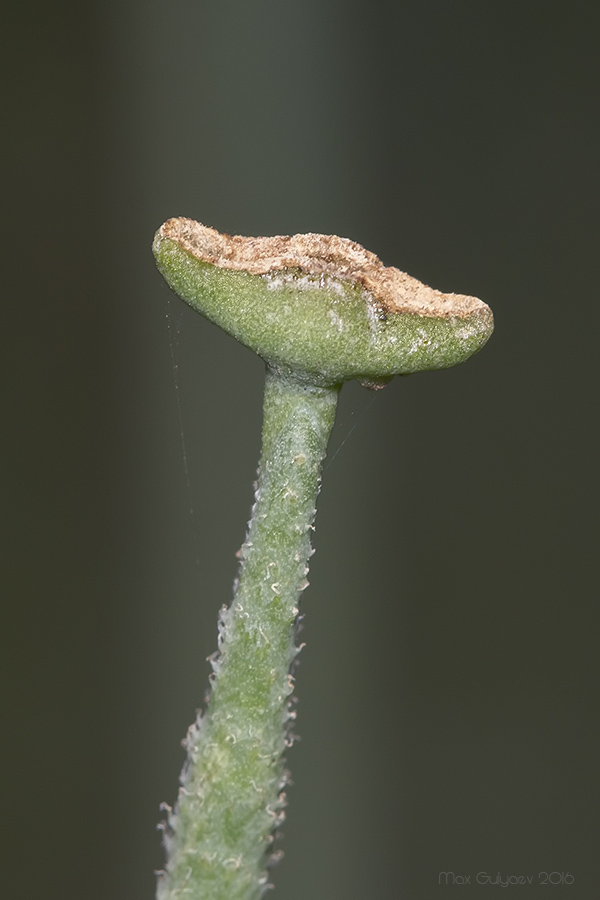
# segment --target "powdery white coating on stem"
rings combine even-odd
[[[489,310],[486,304],[474,297],[452,293],[447,294],[433,289],[394,267],[386,267],[377,256],[354,241],[336,236],[311,233],[290,236],[250,237],[223,234],[188,218],[171,218],[159,230],[163,237],[176,241],[199,260],[224,268],[256,275],[264,275],[291,269],[313,276],[328,275],[340,280],[362,285],[372,296],[377,305],[387,314],[408,313],[437,318],[462,318]]]
[[[262,449],[258,481],[248,533],[240,553],[240,572],[231,607],[220,610],[218,654],[212,658],[211,694],[205,714],[190,727],[185,743],[187,757],[176,807],[168,810],[162,829],[168,859],[157,885],[157,900],[260,900],[267,888],[267,869],[278,857],[272,854],[273,840],[285,817],[287,775],[283,755],[293,741],[293,680],[289,671],[299,651],[295,639],[299,600],[306,587],[312,533],[322,465],[336,410],[338,388],[311,388],[268,371],[266,379]]]

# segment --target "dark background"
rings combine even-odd
[[[354,384],[344,389],[320,506],[298,681],[300,741],[288,755],[293,776],[282,863],[273,873],[280,900],[426,900],[443,896],[493,897],[494,887],[475,883],[477,872],[534,877],[518,896],[597,898],[600,890],[598,576],[598,11],[596,4],[479,0],[297,0],[122,0],[103,3],[57,2],[13,5],[3,23],[4,195],[2,353],[3,673],[2,895],[17,900],[150,900],[162,858],[156,826],[160,801],[173,801],[183,757],[179,742],[203,697],[219,606],[228,601],[249,508],[260,439],[262,365],[257,358],[173,298],[153,266],[152,233],[169,216],[186,215],[227,232],[253,235],[317,231],[350,237],[435,288],[478,295],[494,309],[497,330],[483,353],[458,369],[397,380],[375,396]],[[440,870],[471,877],[471,885],[439,886]],[[571,885],[541,885],[541,871],[573,875]]]

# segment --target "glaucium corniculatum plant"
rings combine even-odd
[[[289,737],[293,680],[289,670],[298,652],[294,637],[300,595],[305,588],[321,470],[342,384],[354,378],[371,388],[384,386],[394,375],[450,367],[466,360],[486,343],[494,328],[490,307],[474,297],[437,292],[397,269],[384,266],[376,256],[350,240],[316,234],[252,238],[226,235],[184,217],[168,220],[156,234],[153,247],[157,265],[170,287],[186,302],[261,356],[265,363],[266,378],[261,458],[254,505],[246,538],[240,552],[240,568],[231,605],[220,613],[218,647],[207,710],[190,728],[185,743],[187,754],[177,804],[163,824],[167,863],[158,880],[157,900],[257,900],[267,888],[267,867],[274,835],[282,820],[286,779],[283,753]]]

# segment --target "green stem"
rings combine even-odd
[[[231,607],[222,612],[219,631],[219,655],[215,660],[211,695],[205,716],[190,728],[186,742],[188,756],[176,810],[164,827],[168,859],[165,873],[159,879],[157,900],[255,900],[266,890],[266,862],[274,831],[283,819],[285,775],[283,755],[289,736],[293,684],[289,669],[298,651],[294,639],[298,601],[305,586],[311,547],[310,540],[323,460],[334,420],[339,387],[319,388],[267,369],[264,405],[263,441],[256,497],[246,541],[242,547],[240,575]]]

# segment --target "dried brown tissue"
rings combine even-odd
[[[467,318],[474,315],[487,319],[493,315],[487,305],[475,297],[452,293],[446,294],[433,289],[394,267],[386,267],[377,256],[354,241],[336,236],[311,233],[290,236],[248,237],[224,234],[188,218],[171,218],[160,229],[161,236],[174,241],[198,260],[224,268],[256,275],[265,275],[292,269],[311,276],[328,276],[343,281],[361,285],[372,297],[379,307],[389,314],[408,313],[437,318]]]

